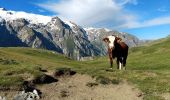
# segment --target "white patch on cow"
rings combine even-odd
[[[122,69],[121,62],[119,62],[119,70],[121,70]]]
[[[109,39],[110,43],[109,44],[109,48],[113,48],[114,46],[115,36],[108,36],[107,38]]]

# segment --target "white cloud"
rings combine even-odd
[[[59,17],[66,20],[70,20],[76,22],[76,23],[85,27],[89,26],[96,27],[104,27],[113,28],[118,26],[119,25],[124,24],[132,20],[136,19],[136,17],[132,14],[131,13],[124,10],[124,5],[129,3],[133,4],[137,4],[137,1],[135,0],[61,0],[58,2],[50,2],[50,1],[37,5],[51,11],[55,12]]]
[[[128,3],[136,5],[138,4],[137,0],[116,0],[116,2],[120,5],[124,5]]]
[[[118,26],[118,28],[130,28],[128,29],[136,28],[140,28],[153,26],[162,25],[170,24],[170,16],[165,16],[167,17],[163,17],[153,18],[153,19],[141,22],[136,21],[132,21],[122,25]]]
[[[64,0],[56,1],[54,0],[50,1],[50,0],[44,3],[38,4],[37,5],[39,6],[50,11],[55,12],[57,16],[61,18],[61,19],[68,20],[72,21],[84,27],[103,27],[115,29],[130,29],[135,28],[148,27],[158,25],[170,24],[170,16],[168,17],[161,17],[143,21],[139,21],[138,15],[137,17],[136,14],[135,14],[126,10],[125,7],[127,4],[131,4],[136,5],[138,4],[137,0]]]
[[[161,25],[166,24],[170,24],[170,16],[166,17],[161,17],[157,18],[144,22],[143,21],[143,26],[147,27],[148,26]]]

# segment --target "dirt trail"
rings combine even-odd
[[[84,75],[76,74],[72,76],[60,77],[58,82],[47,84],[37,86],[38,90],[39,88],[42,93],[42,97],[41,100],[142,100],[142,96],[140,97],[137,96],[141,93],[138,89],[136,89],[131,85],[126,82],[119,83],[118,85],[114,85],[112,84],[108,85],[96,84],[96,80],[91,77],[87,75]],[[0,91],[0,96],[4,96],[7,97],[7,100],[13,100],[12,98],[19,92],[17,91]],[[88,83],[95,83],[95,85],[93,86],[87,86]]]
[[[89,76],[87,75],[83,75],[77,74],[73,76],[59,78],[59,81],[56,83],[48,84],[41,86],[37,87],[43,92],[42,99],[43,100],[142,100],[142,97],[138,97],[138,94],[141,93],[141,92],[130,85],[126,82],[121,83],[117,85],[109,84],[111,85],[104,85],[100,84],[92,87],[87,86],[87,83],[95,83],[95,80]]]

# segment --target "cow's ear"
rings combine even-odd
[[[110,40],[107,38],[108,37],[104,38],[103,39],[104,42],[108,42]]]
[[[115,39],[117,43],[121,42],[122,39],[120,37],[116,37],[116,39]]]

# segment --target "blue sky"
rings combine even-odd
[[[0,7],[4,7],[8,10],[19,11],[24,11],[30,13],[40,14],[50,16],[57,16],[64,20],[70,20],[84,27],[98,27],[102,28],[102,27],[130,33],[134,35],[135,35],[141,39],[156,39],[164,37],[168,35],[170,35],[170,2],[169,0],[0,0]]]

